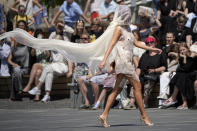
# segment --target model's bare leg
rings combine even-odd
[[[103,125],[105,127],[109,127],[108,122],[107,124],[107,120],[109,112],[109,111],[112,105],[115,100],[115,99],[117,96],[122,90],[123,89],[119,87],[120,84],[122,80],[124,75],[122,74],[118,74],[117,77],[114,89],[113,89],[111,94],[109,95],[104,111],[99,117],[99,119]]]
[[[38,69],[41,69],[41,71],[43,67],[38,63],[35,63],[32,68],[29,79],[28,83],[24,89],[22,90],[25,92],[29,91],[34,80]]]
[[[143,120],[146,125],[151,126],[153,125],[153,122],[152,124],[146,112],[145,111],[142,97],[141,88],[141,83],[139,81],[132,79],[134,78],[128,77],[127,78],[131,84],[132,84],[134,88],[134,92],[135,98],[141,114],[141,120]]]

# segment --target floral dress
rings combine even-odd
[[[116,74],[124,74],[130,77],[131,77],[136,80],[139,81],[139,78],[136,73],[134,64],[133,63],[133,39],[134,39],[133,35],[129,30],[129,28],[117,27],[120,28],[121,28],[122,34],[122,35],[119,39],[111,54],[110,54],[111,56],[110,61],[115,61],[115,70]]]

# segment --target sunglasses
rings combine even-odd
[[[83,40],[89,40],[89,38],[80,38]]]

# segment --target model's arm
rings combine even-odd
[[[61,13],[60,9],[56,14],[52,21],[51,25],[54,26],[55,26],[55,23],[57,19]]]
[[[158,52],[159,54],[163,51],[161,49],[155,48],[150,47],[143,44],[135,39],[134,40],[134,45],[138,47],[146,50],[150,50]]]
[[[105,65],[107,59],[112,50],[117,42],[122,33],[120,28],[116,27],[116,28],[113,35],[111,42],[110,41],[109,47],[106,52],[103,60],[99,67],[101,69],[103,69]]]

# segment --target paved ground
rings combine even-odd
[[[192,131],[197,130],[197,110],[188,110],[182,111],[174,109],[170,109],[166,110],[162,109],[146,109],[150,117],[155,124],[155,126],[151,127],[144,126],[139,119],[139,110],[128,110],[130,111],[112,109],[110,113],[109,121],[111,125],[111,127],[107,129],[101,127],[96,118],[103,110],[95,110],[97,111],[89,110],[81,110],[68,108],[68,100],[63,100],[53,101],[47,104],[37,103],[25,100],[26,101],[20,102],[8,103],[8,101],[4,99],[4,100],[0,99],[0,131],[32,131],[36,130],[47,131],[98,131],[102,130],[117,131],[125,131],[129,130],[136,131],[144,131],[142,130],[151,131],[157,131],[155,130],[164,131],[187,131],[185,130]]]

